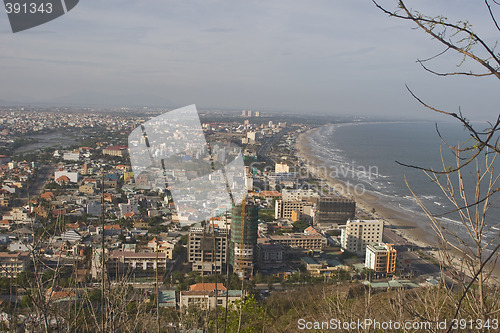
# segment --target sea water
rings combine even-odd
[[[381,204],[390,208],[404,212],[412,217],[417,224],[428,229],[429,221],[408,187],[415,193],[422,204],[434,214],[439,215],[439,221],[448,228],[456,231],[461,237],[468,238],[459,214],[451,211],[456,208],[434,181],[421,170],[399,164],[400,163],[442,171],[444,168],[456,166],[456,157],[446,145],[466,147],[473,144],[468,131],[462,126],[456,123],[410,122],[389,122],[379,123],[373,122],[326,125],[308,135],[307,139],[312,153],[333,171],[338,179],[349,183],[378,197]],[[500,227],[500,193],[491,197],[486,220],[488,227],[484,232],[485,238],[483,243],[494,239],[498,242]],[[463,170],[464,187],[471,204],[475,194],[476,162]],[[449,175],[454,188],[459,207],[467,205],[459,196],[457,173]],[[480,168],[484,170],[484,155],[480,155],[477,161]],[[495,163],[494,174],[500,172],[500,158]],[[445,186],[447,183],[446,174],[438,177]],[[481,130],[488,126],[485,124],[474,124]],[[464,153],[462,157],[466,158],[471,156]],[[475,214],[475,209],[471,206],[471,212]],[[484,192],[479,196],[484,199]],[[500,182],[494,187],[500,187]],[[482,186],[483,192],[487,188]]]

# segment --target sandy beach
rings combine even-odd
[[[344,196],[353,198],[356,202],[357,209],[361,209],[372,214],[375,218],[383,220],[386,227],[390,228],[401,236],[419,247],[437,247],[437,238],[430,222],[424,225],[421,221],[417,226],[414,216],[407,212],[396,210],[386,206],[378,197],[370,193],[356,190],[353,186],[349,186],[340,180],[329,176],[328,166],[325,166],[324,163],[313,155],[308,144],[307,136],[319,128],[315,128],[298,136],[296,143],[297,157],[307,164],[311,172],[317,177],[326,180],[330,187],[334,188],[338,193]],[[500,265],[497,265],[492,273],[498,280],[500,277]],[[462,265],[460,261],[456,260],[454,265]],[[434,252],[436,259],[438,259],[438,253]]]

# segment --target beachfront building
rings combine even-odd
[[[361,256],[365,255],[367,243],[381,243],[383,234],[383,220],[348,220],[344,226],[341,226],[341,246],[342,250],[355,253]]]
[[[356,208],[356,204],[354,200],[340,197],[320,197],[317,202],[317,204],[314,223],[317,225],[329,225],[334,224],[339,225],[343,225],[350,219],[354,218]]]
[[[376,274],[380,274],[387,275],[394,274],[396,270],[397,251],[394,249],[393,244],[379,243],[372,243],[367,245],[366,252],[365,267],[373,270]]]

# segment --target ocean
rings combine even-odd
[[[429,224],[429,220],[421,209],[405,183],[405,176],[412,190],[433,214],[443,214],[455,208],[436,184],[423,171],[403,166],[396,162],[439,170],[443,170],[440,150],[441,146],[446,167],[456,165],[455,157],[439,138],[434,122],[388,122],[386,123],[354,123],[324,126],[308,135],[307,139],[312,153],[327,166],[334,170],[337,178],[378,197],[381,204],[390,208],[411,214],[417,225]],[[469,135],[463,127],[455,123],[438,123],[439,131],[450,145],[460,144],[462,146],[469,143]],[[484,243],[499,237],[500,193],[493,197],[487,215],[488,228],[485,233]],[[466,230],[463,226],[457,213],[451,213],[440,217],[440,221],[466,239]],[[463,171],[464,186],[468,197],[473,198],[475,185],[475,163]],[[452,175],[452,183],[458,190],[458,181],[456,175]],[[494,163],[498,174],[500,160]],[[439,180],[446,181],[445,176],[441,176]],[[487,127],[482,123],[479,127]]]

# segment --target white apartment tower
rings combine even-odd
[[[383,220],[348,220],[345,226],[341,226],[341,246],[344,251],[352,252],[361,256],[365,255],[367,243],[381,243],[383,234]]]

